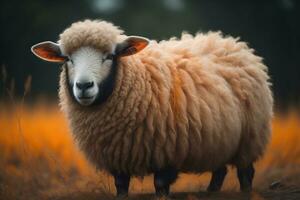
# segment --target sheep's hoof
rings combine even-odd
[[[165,197],[169,195],[169,183],[164,181],[165,180],[156,177],[154,181],[155,189],[157,198],[158,197]]]
[[[125,194],[117,194],[116,199],[119,200],[123,200],[128,198],[128,193],[123,193]]]
[[[248,187],[240,188],[241,192],[243,192],[248,193],[252,191],[252,187],[250,186]]]
[[[225,165],[224,167],[222,167],[218,169],[212,173],[212,177],[209,185],[207,189],[208,192],[215,192],[220,191],[221,188],[225,177],[227,173],[227,169]]]
[[[128,197],[128,191],[127,190],[125,191],[126,190],[122,191],[118,190],[117,193],[117,198],[123,199]]]
[[[237,171],[238,177],[240,184],[240,190],[243,192],[250,192],[252,189],[252,183],[255,171],[255,170],[252,164],[245,168],[239,168],[238,166]]]
[[[165,197],[169,195],[169,191],[170,185],[171,184],[176,180],[177,176],[177,171],[173,168],[164,168],[166,169],[159,170],[154,173],[154,184],[156,192],[156,196],[159,197]]]
[[[129,189],[130,176],[125,174],[114,174],[115,185],[117,192],[117,199],[124,199],[128,197],[128,187]]]
[[[215,185],[209,185],[208,189],[207,187],[207,192],[216,192],[220,191],[221,187],[219,187]]]
[[[160,198],[161,197],[167,197],[169,194],[169,186],[165,186],[167,187],[156,188],[156,196]]]

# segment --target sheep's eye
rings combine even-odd
[[[103,57],[102,58],[102,62],[105,62],[107,60],[112,60],[113,58],[112,54],[109,54]]]
[[[106,59],[111,60],[113,59],[113,54],[108,54],[106,58]]]
[[[74,64],[72,59],[69,57],[68,56],[66,61],[68,62],[68,61],[72,63],[73,64]]]

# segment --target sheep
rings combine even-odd
[[[88,159],[98,169],[103,170],[113,175],[118,196],[127,196],[131,176],[143,177],[154,172],[154,184],[157,196],[168,195],[170,186],[181,172],[196,173],[211,171],[212,177],[207,191],[220,191],[227,172],[226,166],[231,165],[236,167],[241,191],[250,191],[255,171],[253,165],[263,154],[271,134],[271,125],[273,100],[267,68],[262,61],[246,43],[229,36],[225,37],[219,32],[198,33],[194,35],[183,33],[181,37],[159,42],[138,36],[126,36],[120,28],[108,22],[99,20],[85,20],[74,23],[62,33],[57,43],[46,41],[32,46],[32,52],[41,59],[57,63],[63,63],[60,76],[59,91],[60,105],[68,120],[70,128],[75,140]]]

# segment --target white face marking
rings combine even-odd
[[[104,54],[100,51],[94,48],[90,47],[81,47],[70,55],[70,61],[68,61],[69,81],[72,86],[72,90],[75,98],[81,105],[89,105],[93,103],[97,97],[97,95],[103,91],[99,91],[99,86],[97,86],[103,82],[109,75],[112,63],[112,59],[106,59],[107,55]]]

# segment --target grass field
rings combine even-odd
[[[31,200],[40,199],[74,200],[99,199],[112,199],[114,192],[112,177],[102,172],[97,172],[93,167],[89,165],[73,143],[71,135],[68,130],[67,123],[63,115],[56,106],[41,104],[33,106],[19,106],[0,105],[0,199],[6,200],[17,199]],[[273,137],[264,157],[256,165],[257,171],[254,182],[254,192],[247,194],[238,192],[238,184],[234,169],[230,169],[221,193],[215,194],[204,192],[210,178],[210,174],[206,173],[199,175],[182,174],[176,183],[172,187],[172,199],[186,199],[190,200],[205,199],[254,199],[258,200],[265,199],[300,199],[300,117],[294,109],[284,114],[276,113],[273,122]],[[142,179],[133,179],[130,186],[130,199],[154,199],[153,193],[152,176]]]

